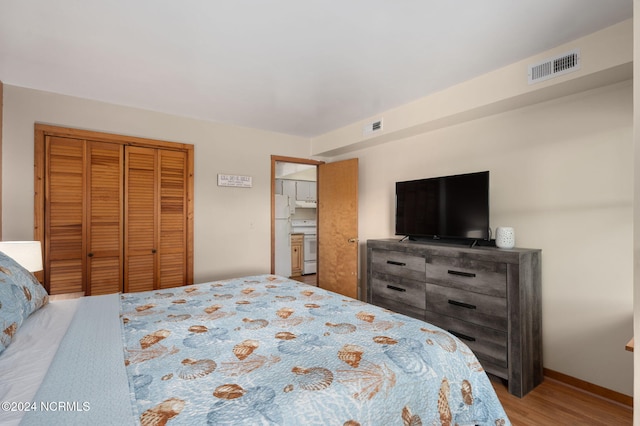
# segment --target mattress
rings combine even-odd
[[[510,424],[486,374],[469,348],[454,336],[430,324],[327,291],[274,275],[261,275],[151,292],[81,298],[77,303],[73,317],[44,378],[31,402],[33,409],[24,411],[23,424],[61,424],[276,425],[405,425],[412,424],[505,425]],[[33,333],[26,322],[15,338]],[[0,356],[0,364],[11,347]],[[26,351],[19,346],[13,353]]]
[[[32,401],[36,392],[40,386],[74,315],[78,304],[78,299],[51,302],[30,316],[16,335],[12,343],[0,356],[0,401],[5,404],[9,403],[16,406],[14,410],[3,406],[0,412],[0,424],[8,426],[17,425],[24,414],[25,410],[18,410],[18,404]]]

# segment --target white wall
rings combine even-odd
[[[27,89],[4,84],[4,115],[2,173],[3,239],[8,240],[33,239],[33,200],[34,122],[194,144],[195,148],[194,278],[196,282],[256,273],[268,273],[270,269],[270,171],[272,154],[296,157],[309,157],[309,141],[302,138],[221,124],[196,120]],[[253,176],[253,189],[217,187],[217,173]]]
[[[490,226],[515,226],[517,247],[542,248],[542,290],[544,367],[632,396],[632,355],[623,348],[632,334],[633,303],[632,298],[633,266],[632,259],[633,197],[632,83],[622,83],[437,130],[346,154],[335,159],[358,157],[360,166],[359,185],[359,241],[394,236],[394,181],[486,170],[490,171]]]

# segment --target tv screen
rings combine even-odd
[[[490,239],[489,222],[489,171],[408,181],[396,183],[396,235],[402,235],[412,237],[447,238],[459,238],[485,240]]]

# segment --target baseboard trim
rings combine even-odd
[[[633,408],[633,397],[590,383],[585,381],[550,369],[544,368],[544,376],[574,387],[584,391],[601,397],[621,404]]]

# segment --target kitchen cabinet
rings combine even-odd
[[[316,181],[296,181],[296,201],[316,202],[317,197]]]
[[[287,179],[275,179],[275,194],[279,194],[286,195],[297,201],[312,202],[316,202],[317,196],[316,182],[314,181],[291,180]]]
[[[303,240],[304,238],[303,234],[291,234],[291,277],[301,276],[303,272],[304,262]]]
[[[282,194],[288,196],[292,199],[296,200],[296,181],[294,180],[282,180]]]

